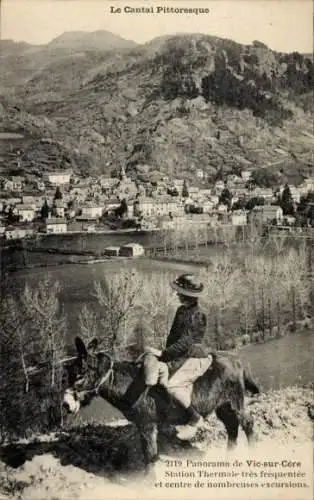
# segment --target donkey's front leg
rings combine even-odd
[[[139,427],[141,441],[144,458],[145,468],[145,475],[148,476],[149,474],[149,479],[154,480],[155,478],[155,464],[158,458],[158,446],[157,442],[158,430],[156,423],[145,424]]]

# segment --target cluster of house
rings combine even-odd
[[[205,183],[199,182],[199,186],[187,186],[184,180],[165,178],[148,186],[138,184],[128,178],[122,168],[118,179],[104,176],[83,178],[75,175],[69,170],[60,170],[44,174],[42,178],[15,176],[0,179],[0,186],[2,194],[0,201],[0,232],[8,238],[21,238],[42,231],[49,233],[58,233],[82,231],[96,231],[99,227],[99,220],[106,214],[112,213],[121,206],[121,201],[125,200],[127,210],[123,217],[140,219],[142,229],[152,229],[178,227],[197,222],[215,225],[224,222],[239,226],[247,224],[248,216],[246,210],[230,211],[230,206],[220,203],[221,194],[226,187],[232,192],[231,206],[241,199],[247,199],[256,197],[265,199],[265,206],[254,208],[253,215],[263,223],[274,219],[280,221],[283,216],[281,208],[273,204],[275,197],[273,189],[256,187],[248,189],[247,184],[252,173],[247,170],[242,171],[241,176],[230,175],[226,182],[218,181],[213,187],[206,187]],[[302,195],[314,190],[314,178],[307,178],[301,186],[290,186],[292,196],[297,204]],[[201,182],[203,172],[200,168],[196,176]],[[43,217],[43,205],[46,205],[47,213]]]

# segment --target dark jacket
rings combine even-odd
[[[207,350],[201,345],[206,331],[206,317],[204,313],[200,311],[198,304],[194,304],[188,307],[182,305],[178,308],[166,343],[166,347],[161,356],[159,361],[167,362],[175,360],[179,358],[198,357],[206,357],[208,354]]]

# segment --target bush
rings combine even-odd
[[[278,175],[270,169],[264,168],[253,170],[250,181],[260,187],[271,188],[272,188],[278,184]]]

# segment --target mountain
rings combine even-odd
[[[134,41],[128,40],[105,30],[99,30],[92,32],[76,31],[70,32],[66,32],[51,41],[48,45],[49,48],[60,48],[73,51],[84,50],[106,50],[125,49],[133,47],[137,45]]]
[[[64,68],[72,68],[77,58],[79,61],[78,65],[84,64],[83,60],[88,60],[89,67],[95,66],[103,57],[111,51],[121,51],[136,47],[136,43],[104,30],[100,30],[91,33],[85,32],[67,32],[54,39],[49,43],[45,45],[33,45],[22,42],[15,42],[12,40],[0,40],[0,90],[4,88],[6,92],[12,87],[22,88],[31,78],[35,77],[43,71],[50,73],[49,80],[53,81],[55,76],[62,78],[62,73]],[[70,76],[73,82],[76,78],[76,73]]]
[[[313,136],[312,118],[313,114],[313,61],[296,52],[289,54],[275,52],[259,41],[255,41],[250,45],[242,45],[229,40],[198,34],[175,35],[157,38],[146,44],[139,45],[118,39],[123,46],[100,51],[96,46],[107,38],[107,48],[116,37],[103,31],[87,34],[79,32],[62,35],[47,45],[36,49],[39,64],[34,64],[29,55],[33,47],[14,48],[15,54],[1,58],[5,77],[0,79],[2,102],[0,113],[0,126],[2,130],[23,133],[25,137],[22,166],[27,171],[39,173],[46,169],[62,166],[63,158],[82,174],[113,173],[123,164],[131,177],[144,181],[156,179],[165,174],[194,180],[196,168],[203,168],[211,180],[248,168],[277,171],[279,181],[301,182],[304,176],[314,173],[312,160]],[[2,168],[12,169],[16,161],[11,147],[10,157],[6,154],[2,155]],[[8,62],[18,55],[19,67],[14,73]],[[48,149],[42,139],[56,145],[49,160]]]

